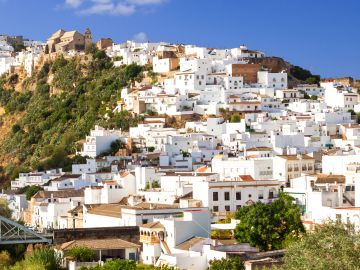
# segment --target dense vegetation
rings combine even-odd
[[[297,79],[305,82],[309,84],[319,84],[320,80],[320,76],[318,75],[314,75],[308,70],[302,68],[298,66],[292,66],[290,70],[290,74]]]
[[[36,249],[32,252],[31,256],[30,254],[25,256],[24,260],[18,262],[14,265],[11,267],[6,269],[17,270],[57,270],[61,269],[61,258],[57,255],[53,249],[49,248],[43,248],[41,249]]]
[[[360,269],[360,250],[359,245],[360,237],[359,233],[354,230],[354,227],[349,224],[343,224],[339,222],[328,222],[324,224],[316,226],[315,231],[306,233],[289,245],[285,254],[284,263],[283,267],[279,268],[285,270],[305,270],[309,269],[320,270],[324,269],[331,270],[344,269],[342,270]]]
[[[258,248],[262,251],[276,250],[285,248],[287,242],[298,237],[300,233],[304,232],[304,228],[301,219],[301,212],[299,207],[293,203],[293,198],[283,193],[271,204],[266,204],[258,202],[253,205],[240,208],[237,212],[235,217],[241,221],[236,227],[235,232],[235,236],[238,241],[244,243],[248,243],[253,246]]]
[[[75,246],[66,252],[66,256],[69,256],[75,259],[76,261],[85,262],[93,261],[93,260],[95,256],[95,252],[89,248],[80,246]]]
[[[0,199],[0,216],[2,216],[6,218],[11,218],[12,214],[11,210],[9,208],[6,200],[4,199]]]
[[[243,263],[239,257],[232,257],[234,258],[223,259],[225,258],[210,261],[210,265],[209,270],[241,270],[245,269],[245,267]]]
[[[84,138],[95,124],[99,124],[107,128],[120,128],[127,131],[132,126],[137,124],[139,117],[134,117],[126,111],[119,113],[112,113],[120,97],[121,89],[134,83],[142,78],[143,68],[134,64],[115,68],[105,52],[94,50],[81,58],[65,59],[61,57],[45,63],[41,69],[23,82],[23,91],[19,92],[9,88],[9,78],[1,78],[0,83],[0,104],[6,110],[3,119],[10,115],[19,115],[23,116],[11,127],[11,134],[7,136],[0,146],[0,156],[13,161],[3,168],[3,173],[9,178],[14,178],[20,172],[32,169],[47,169],[62,166],[65,170],[70,168],[75,153],[79,146],[76,142]],[[32,85],[35,91],[27,91]]]
[[[87,267],[81,267],[80,270],[176,270],[176,268],[165,266],[160,267],[156,267],[151,265],[148,265],[136,264],[136,262],[129,260],[116,259],[114,260],[106,261],[103,266]]]

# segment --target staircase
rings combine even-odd
[[[167,241],[162,240],[161,242],[160,240],[160,245],[163,253],[168,255],[172,253],[171,252],[169,248],[167,243],[165,242]]]
[[[347,202],[352,206],[356,205],[355,204],[355,199],[353,198],[349,198],[347,194],[346,196],[345,192],[343,195],[343,199]]]

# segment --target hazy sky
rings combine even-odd
[[[95,39],[102,37],[110,37],[117,42],[134,38],[139,40],[162,41],[196,44],[211,47],[235,47],[245,43],[249,48],[263,50],[269,56],[280,56],[294,64],[299,65],[323,76],[352,76],[360,79],[360,0],[199,0],[0,0],[0,33],[13,34],[21,34],[31,39],[44,40],[59,28],[83,31],[87,27],[91,27]]]

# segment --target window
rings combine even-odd
[[[229,205],[225,205],[225,211],[229,212],[230,210],[230,206]]]
[[[237,210],[241,208],[241,205],[236,205],[236,210]]]
[[[241,200],[241,192],[236,192],[236,200]]]
[[[213,201],[218,201],[218,192],[213,192]]]
[[[219,208],[218,210],[218,206],[213,206],[213,212],[218,212]]]
[[[230,193],[228,192],[224,192],[224,198],[226,201],[230,200]]]
[[[264,198],[263,195],[263,191],[260,190],[258,194],[258,199],[263,199]]]

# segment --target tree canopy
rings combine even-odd
[[[283,270],[305,270],[309,269],[318,270],[336,270],[340,269],[345,270],[360,269],[360,257],[359,234],[355,231],[353,226],[349,224],[345,224],[338,222],[331,222],[329,221],[324,224],[316,226],[314,232],[309,232],[302,235],[297,240],[290,243],[287,249],[284,260]]]
[[[232,116],[231,114],[230,122],[233,123],[239,123],[241,120],[241,118],[239,114],[233,114]]]
[[[296,237],[301,233],[305,231],[301,221],[301,209],[293,202],[293,198],[281,192],[279,198],[272,203],[266,204],[258,202],[253,205],[240,208],[234,216],[241,221],[236,227],[235,232],[235,236],[238,241],[244,243],[248,243],[253,246],[258,248],[262,251],[276,250],[284,248],[287,240],[292,237]]]
[[[66,252],[66,256],[68,256],[72,257],[77,261],[84,262],[88,262],[93,260],[95,256],[95,252],[89,248],[87,247],[77,246],[72,248]]]
[[[11,218],[12,214],[12,212],[9,208],[6,200],[2,199],[0,199],[0,215],[7,218]]]

